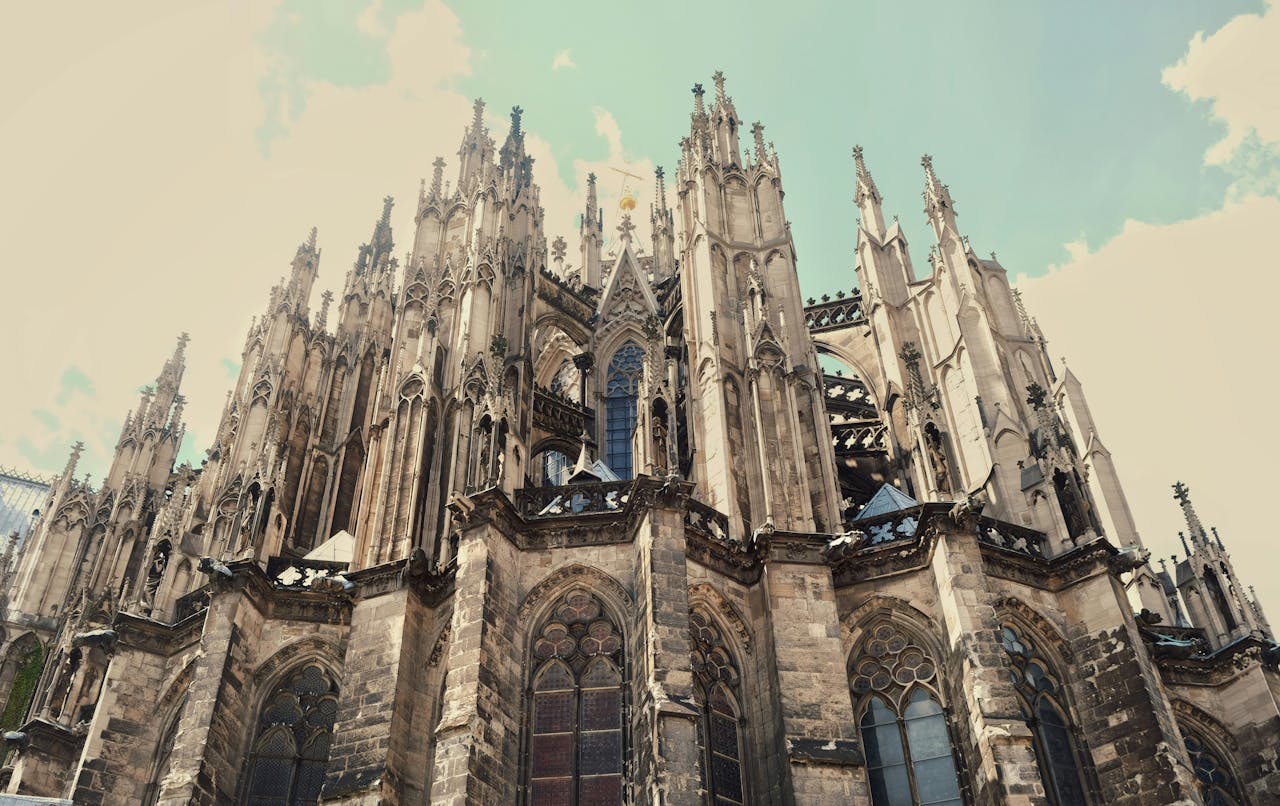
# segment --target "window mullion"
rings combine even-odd
[[[914,764],[911,754],[909,736],[906,729],[906,721],[901,712],[900,710],[895,714],[899,731],[903,759],[911,795],[913,803],[918,803],[919,799],[915,777]]]

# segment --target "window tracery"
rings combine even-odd
[[[1002,627],[1001,642],[1011,661],[1011,678],[1017,692],[1024,719],[1032,732],[1035,750],[1045,788],[1051,802],[1063,806],[1088,803],[1073,727],[1065,705],[1061,685],[1050,665],[1037,650],[1033,642],[1013,627],[1006,624]]]
[[[1237,782],[1229,767],[1220,754],[1197,734],[1180,723],[1179,728],[1183,736],[1184,745],[1190,757],[1200,793],[1206,806],[1236,806],[1243,802]]]
[[[250,806],[290,806],[317,802],[324,779],[337,709],[337,684],[327,672],[316,664],[309,664],[283,679],[263,704],[249,762],[246,802]]]
[[[742,711],[737,697],[741,675],[725,643],[722,633],[711,617],[698,607],[690,613],[691,658],[702,715],[700,726],[703,749],[704,786],[709,794],[709,802],[714,805],[747,803],[743,775]]]
[[[583,589],[572,589],[561,598],[533,640],[530,676],[529,753],[528,769],[529,803],[533,805],[605,806],[622,803],[623,696],[622,635],[597,598]]]
[[[632,433],[636,423],[639,382],[642,374],[644,354],[643,350],[634,340],[627,340],[613,355],[610,361],[606,378],[606,463],[621,480],[633,478]]]
[[[867,764],[873,803],[877,806],[908,806],[914,804],[944,804],[951,806],[963,804],[956,756],[945,711],[933,689],[938,675],[936,661],[919,645],[890,623],[875,626],[851,663],[850,686],[855,698]]]

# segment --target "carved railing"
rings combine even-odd
[[[190,592],[178,598],[175,604],[175,621],[181,621],[207,608],[211,598],[209,585],[205,585]]]
[[[728,516],[709,506],[693,499],[689,499],[685,515],[685,527],[689,529],[719,541],[727,541],[730,537]]]
[[[274,583],[283,587],[296,588],[310,587],[314,581],[319,578],[335,576],[346,571],[349,564],[345,562],[318,560],[275,556],[268,559],[267,574]]]
[[[861,306],[862,300],[860,292],[856,288],[848,296],[844,291],[837,292],[835,300],[824,294],[819,302],[809,297],[805,307],[805,322],[810,331],[817,333],[838,329],[865,321]]]
[[[979,541],[1010,551],[1042,559],[1048,559],[1045,535],[1036,530],[988,518],[980,518],[978,524]]]
[[[541,386],[534,385],[533,420],[535,426],[575,444],[584,432],[591,433],[594,428],[594,409],[582,406],[566,397]]]
[[[824,374],[822,379],[826,405],[834,423],[838,414],[846,420],[851,419],[878,419],[879,414],[868,389],[860,378],[848,378],[838,375]]]
[[[842,425],[832,425],[831,430],[834,450],[837,456],[844,456],[854,454],[861,455],[887,452],[887,428],[881,421],[874,421],[853,423]]]
[[[634,482],[630,480],[625,481],[588,483],[549,487],[528,487],[516,490],[516,506],[521,515],[528,519],[544,518],[617,512],[622,510],[631,496]]]

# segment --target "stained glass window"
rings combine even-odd
[[[633,478],[632,435],[636,421],[639,384],[642,372],[644,354],[642,349],[635,341],[627,341],[614,354],[610,361],[606,381],[606,464],[621,479]]]
[[[564,595],[533,642],[528,782],[532,806],[610,806],[622,803],[623,716],[622,637],[596,598],[586,591],[577,588]]]
[[[1179,728],[1184,737],[1184,744],[1190,757],[1200,793],[1205,801],[1206,806],[1238,806],[1242,801],[1236,780],[1229,768],[1215,751],[1195,733],[1186,729],[1183,725],[1179,724]]]
[[[963,803],[955,755],[945,712],[934,693],[927,687],[937,678],[937,665],[927,653],[891,624],[880,624],[871,630],[868,638],[853,655],[850,672],[850,685],[861,713],[860,725],[874,806],[913,806],[919,804],[959,806]]]
[[[258,722],[258,730],[249,763],[246,803],[252,806],[291,806],[295,804],[313,804],[318,801],[328,759],[337,705],[337,685],[320,666],[312,664],[304,667],[281,682],[264,704]]]
[[[1035,750],[1044,786],[1051,802],[1060,806],[1074,806],[1088,803],[1073,731],[1064,706],[1061,686],[1047,661],[1039,655],[1033,643],[1013,627],[1007,625],[1002,628],[1001,641],[1012,662],[1011,677],[1018,694],[1023,716],[1032,732]]]
[[[704,751],[704,784],[710,796],[710,802],[716,806],[747,803],[742,772],[743,763],[740,710],[736,695],[740,677],[737,666],[729,652],[720,629],[709,615],[698,607],[690,613],[692,665],[702,712],[701,734]]]

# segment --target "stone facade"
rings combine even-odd
[[[202,467],[173,466],[181,436],[185,336],[124,426],[113,466],[99,489],[74,479],[77,450],[50,493],[6,591],[0,688],[6,693],[6,798],[65,798],[77,803],[576,804],[1266,804],[1280,791],[1280,653],[1257,600],[1244,594],[1222,540],[1202,527],[1185,486],[1175,490],[1188,521],[1187,555],[1172,571],[1152,569],[1077,378],[1050,363],[1043,338],[996,260],[979,258],[958,228],[952,196],[926,156],[924,203],[936,240],[918,277],[897,220],[889,224],[861,149],[854,150],[858,290],[802,303],[777,157],[758,123],[746,131],[719,73],[710,98],[698,84],[671,195],[658,168],[647,243],[640,245],[625,204],[609,252],[592,176],[573,263],[564,238],[547,239],[518,106],[499,149],[477,101],[451,185],[438,158],[413,211],[413,239],[403,264],[394,256],[390,197],[346,278],[330,330],[331,293],[309,309],[321,256],[314,230],[246,337],[241,373]]]

